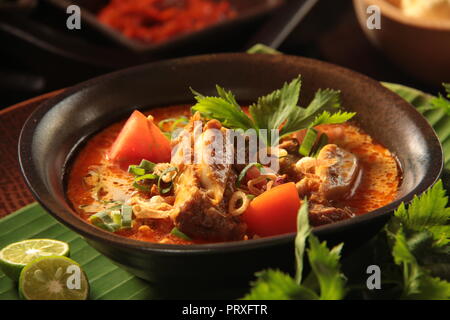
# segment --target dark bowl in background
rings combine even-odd
[[[346,247],[356,246],[371,238],[383,225],[402,201],[408,201],[434,184],[441,174],[443,163],[442,149],[436,134],[427,122],[411,105],[370,78],[340,67],[311,59],[279,55],[217,54],[175,59],[135,67],[103,76],[75,86],[40,106],[30,117],[24,126],[20,137],[19,154],[21,169],[27,183],[37,200],[57,219],[81,235],[95,248],[114,262],[142,278],[164,284],[206,283],[211,285],[246,283],[256,271],[269,267],[292,271],[294,265],[293,234],[247,241],[187,246],[149,243],[124,238],[97,228],[81,220],[74,212],[65,195],[65,175],[70,167],[71,160],[85,141],[95,133],[116,121],[128,116],[134,108],[149,109],[166,105],[194,102],[189,86],[205,94],[213,94],[216,83],[233,91],[240,101],[253,101],[258,97],[282,86],[284,82],[302,74],[303,82],[301,97],[302,104],[308,103],[318,88],[341,89],[343,104],[347,109],[358,112],[356,120],[363,129],[395,154],[403,171],[403,179],[397,200],[386,206],[359,217],[313,229],[316,235],[332,243],[346,241]]]
[[[193,42],[200,46],[203,41],[211,41],[213,38],[218,39],[224,38],[224,34],[237,34],[242,29],[267,15],[282,5],[285,0],[229,0],[234,9],[237,11],[237,16],[232,19],[228,19],[194,32],[176,36],[164,42],[156,44],[151,44],[127,37],[120,32],[102,23],[98,20],[96,15],[102,8],[108,4],[109,0],[44,0],[47,2],[65,11],[69,5],[78,5],[81,9],[82,24],[88,25],[91,29],[96,31],[116,44],[136,52],[143,53],[149,53],[163,51],[171,51],[179,47],[191,46]]]

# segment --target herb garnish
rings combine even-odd
[[[175,236],[179,238],[184,240],[191,241],[192,239],[188,236],[179,230],[179,229],[175,227],[171,230],[170,234]]]
[[[132,222],[132,207],[128,205],[122,204],[107,209],[90,216],[89,221],[94,225],[98,227],[111,232],[115,232],[119,230],[131,228]]]
[[[340,91],[328,89],[317,91],[314,98],[306,108],[298,107],[301,84],[300,75],[289,83],[285,83],[282,88],[258,99],[256,103],[252,104],[249,109],[251,117],[246,114],[239,105],[231,91],[227,91],[219,86],[216,86],[218,96],[214,97],[207,97],[191,89],[195,96],[197,102],[191,110],[200,112],[203,116],[221,121],[224,126],[234,129],[244,129],[242,130],[254,129],[258,131],[262,129],[268,130],[268,137],[267,142],[272,145],[276,145],[278,141],[272,141],[270,134],[270,130],[275,129],[280,129],[280,137],[318,124],[339,123],[350,120],[356,113],[340,112],[331,115],[330,110],[341,108],[340,99]]]
[[[344,298],[346,290],[345,285],[346,281],[344,276],[340,270],[340,253],[342,248],[342,244],[337,246],[330,250],[327,247],[326,242],[321,243],[311,232],[308,220],[308,204],[305,198],[298,214],[298,230],[295,242],[296,248],[296,264],[297,268],[296,279],[278,270],[267,270],[257,273],[257,281],[253,282],[251,291],[243,298],[247,300],[259,300],[263,299],[274,300],[298,300],[339,299]],[[303,268],[303,259],[307,240],[309,247],[306,251],[312,270],[306,279],[302,278]]]
[[[387,274],[382,279],[381,287],[386,297],[404,299],[450,299],[450,274],[448,268],[450,261],[450,208],[447,207],[448,201],[441,180],[420,196],[416,196],[409,206],[401,205],[382,232],[373,240],[370,247],[373,251],[369,256],[387,256],[387,261],[377,260],[377,263],[387,263],[380,268]],[[365,279],[360,279],[356,286],[351,284],[353,279],[346,280],[341,270],[340,255],[342,244],[330,250],[312,234],[308,221],[308,207],[305,199],[298,215],[298,230],[295,242],[297,273],[295,279],[278,270],[265,270],[256,274],[257,280],[252,283],[251,291],[243,299],[343,299],[348,291],[357,296],[370,297],[370,293],[366,286]],[[310,245],[306,252],[312,271],[304,280],[302,276],[306,241]],[[347,259],[346,264],[355,265],[355,259]],[[362,286],[360,281],[365,281]],[[320,287],[320,293],[316,292]]]

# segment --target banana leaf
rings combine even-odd
[[[87,244],[85,240],[58,222],[40,206],[36,202],[4,218],[0,219],[0,248],[17,241],[34,238],[51,238],[67,242],[70,246],[70,257],[81,265],[83,269],[86,273],[90,283],[90,299],[100,299],[117,300],[115,299],[133,300],[152,299],[157,298],[156,290],[148,283],[134,276],[115,265],[109,260]],[[19,299],[18,293],[17,284],[6,276],[0,270],[0,300],[12,300]]]
[[[436,132],[442,144],[445,158],[445,169],[450,171],[450,117],[443,109],[427,110],[429,105],[430,100],[434,98],[433,96],[412,88],[397,84],[387,83],[383,83],[383,85],[400,96],[418,109],[430,123]]]

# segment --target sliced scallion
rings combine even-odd
[[[168,173],[175,171],[178,172],[178,168],[174,167],[169,167],[171,168],[168,168],[162,172],[158,179],[158,184],[157,182],[158,189],[160,194],[164,194],[168,193],[172,189],[173,183],[173,181],[170,181],[169,186],[165,188],[162,188],[161,185],[164,181],[162,180],[164,176]]]
[[[133,185],[133,187],[141,191],[148,192],[150,191],[150,187],[145,185],[140,184],[136,182],[134,182]]]
[[[122,225],[122,215],[120,210],[114,210],[110,213],[114,224],[121,225]]]
[[[307,131],[302,143],[300,146],[299,151],[300,154],[306,157],[309,156],[314,146],[318,133],[315,129],[311,128],[310,127]]]
[[[135,182],[138,182],[144,180],[154,180],[160,178],[157,175],[153,174],[146,174],[141,176],[140,176],[136,178],[135,177]]]
[[[140,176],[145,174],[145,169],[138,167],[140,166],[134,165],[130,165],[128,169],[128,172],[136,176]]]
[[[110,210],[105,210],[107,211],[102,211],[93,215],[89,218],[89,221],[94,225],[105,230],[112,232],[114,232],[120,229],[120,225],[115,223],[113,219],[109,214]]]
[[[312,154],[313,157],[317,157],[319,153],[324,146],[328,144],[328,137],[326,134],[322,134],[319,139],[317,143],[315,149],[314,147],[314,151]]]
[[[121,211],[122,227],[123,228],[131,228],[132,224],[132,216],[133,210],[132,212],[132,207],[128,205],[122,205]]]
[[[164,130],[164,125],[167,123],[173,122],[169,130],[170,132],[174,131],[176,127],[180,124],[187,124],[189,120],[189,119],[183,116],[182,117],[176,118],[171,118],[163,120],[158,123],[159,128],[162,130]]]
[[[174,227],[170,233],[170,234],[182,239],[189,241],[192,240],[191,238],[179,230],[178,228]]]
[[[111,210],[106,210],[97,213],[91,216],[90,216],[89,220],[93,223],[96,221],[100,221],[101,223],[110,224],[114,222],[109,213],[110,211]]]
[[[128,172],[131,173],[136,176],[140,176],[153,172],[154,168],[156,165],[156,164],[150,161],[143,159],[139,165],[130,165],[128,169]]]
[[[140,164],[139,167],[145,169],[146,172],[151,172],[153,171],[156,164],[150,161],[143,159]]]
[[[246,195],[249,200],[253,200],[256,196],[252,194],[248,194]]]

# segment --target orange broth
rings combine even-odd
[[[396,198],[398,188],[401,181],[401,173],[395,157],[384,147],[376,142],[359,128],[351,123],[334,125],[321,125],[317,129],[329,135],[329,142],[342,147],[356,155],[359,159],[362,168],[359,183],[350,197],[336,202],[341,206],[347,206],[357,215],[367,213],[390,203]],[[89,174],[92,166],[104,166],[107,161],[107,152],[118,135],[126,120],[124,120],[108,127],[90,139],[76,157],[68,176],[67,196],[75,211],[86,221],[93,214],[85,212],[81,207],[94,202],[90,189],[84,182],[84,177]],[[133,223],[133,228],[115,233],[129,238],[152,242],[160,242],[163,238],[165,243],[179,244],[206,243],[203,241],[187,241],[170,234],[174,224],[167,220],[153,222],[152,228],[142,227],[140,223]],[[190,108],[186,106],[172,106],[161,108],[153,109],[145,114],[151,114],[154,118],[156,123],[165,119],[183,116],[190,117]],[[108,170],[114,175],[129,182],[128,186],[132,191],[133,176],[117,167],[111,164],[106,164]]]

